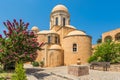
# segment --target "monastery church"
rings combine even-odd
[[[63,5],[56,5],[52,10],[50,14],[50,26],[49,30],[45,30],[39,31],[38,27],[34,26],[31,30],[38,35],[37,40],[38,38],[38,42],[44,42],[44,46],[42,46],[40,51],[38,51],[38,55],[36,61],[41,62],[39,61],[43,61],[45,67],[53,67],[65,65],[69,65],[76,64],[78,59],[80,58],[81,63],[83,64],[87,63],[88,59],[91,55],[92,54],[91,49],[92,49],[91,36],[88,35],[83,31],[76,29],[74,26],[70,25],[70,14],[67,8]]]

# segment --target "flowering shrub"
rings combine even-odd
[[[2,37],[2,35],[0,35],[0,61],[2,64],[6,64],[8,63],[21,61],[25,62],[30,61],[34,61],[37,55],[37,52],[36,51],[40,49],[40,48],[43,43],[38,43],[36,37],[38,36],[34,34],[34,32],[28,30],[28,27],[29,23],[24,23],[20,18],[20,20],[18,23],[14,18],[13,22],[10,22],[8,19],[5,23],[4,21],[4,24],[7,29],[7,31],[5,30],[3,31],[5,36],[6,37]]]

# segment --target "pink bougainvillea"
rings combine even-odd
[[[36,36],[37,38],[36,34],[33,34],[35,33],[29,30],[28,29],[29,23],[24,23],[21,18],[19,22],[18,21],[14,19],[13,22],[10,22],[8,19],[5,23],[4,21],[3,23],[7,29],[8,30],[4,30],[3,32],[5,36],[4,39],[1,34],[0,36],[0,62],[2,63],[6,63],[4,64],[11,62],[15,62],[21,60],[25,62],[30,61],[36,60],[35,59],[37,55],[36,51],[41,49],[39,48],[43,45],[43,41],[41,44],[41,42],[37,42]]]

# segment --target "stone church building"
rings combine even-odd
[[[88,58],[90,57],[92,52],[91,51],[92,44],[91,41],[91,37],[84,32],[84,31],[76,29],[74,26],[70,25],[70,15],[68,9],[63,5],[56,5],[52,10],[50,16],[50,26],[49,30],[45,30],[39,31],[38,27],[35,27],[37,26],[32,27],[32,31],[34,31],[38,36],[38,42],[44,42],[44,47],[43,45],[40,51],[38,51],[38,55],[36,61],[41,62],[39,61],[44,61],[44,66],[47,67],[52,67],[66,65],[76,64],[79,57],[80,59],[82,64],[87,63]]]

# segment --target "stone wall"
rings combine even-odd
[[[116,34],[120,33],[120,28],[106,32],[102,34],[102,42],[104,42],[106,37],[109,36],[113,37],[112,38],[112,41],[115,41],[115,38]]]

